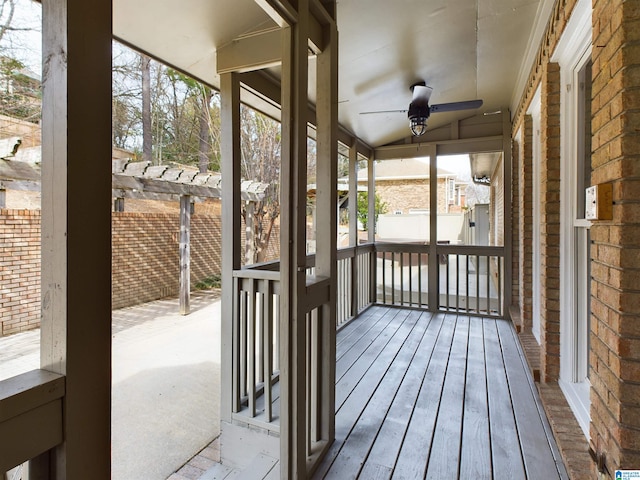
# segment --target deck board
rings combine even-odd
[[[539,405],[530,375],[526,368],[511,323],[503,320],[373,306],[361,317],[338,332],[337,396],[336,439],[313,478],[358,478],[377,479],[400,478],[460,478],[489,479],[497,478],[562,479],[567,477]]]
[[[358,476],[363,462],[377,436],[388,410],[405,375],[413,357],[424,335],[428,322],[419,320],[420,312],[412,312],[411,317],[416,318],[412,328],[399,350],[391,347],[391,355],[395,354],[389,363],[389,367],[370,400],[351,431],[347,439],[343,444],[336,462],[334,462],[325,478],[352,478]],[[387,361],[381,357],[380,361]]]

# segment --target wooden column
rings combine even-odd
[[[320,385],[321,394],[322,438],[330,443],[334,439],[335,429],[336,305],[337,245],[337,190],[338,126],[338,36],[336,27],[333,23],[324,27],[328,45],[317,57],[317,77],[316,108],[318,164],[317,169],[317,207],[318,225],[323,226],[316,232],[317,238],[316,271],[319,276],[330,278],[330,304],[324,306],[322,332],[323,343]],[[356,295],[352,303],[356,306]]]
[[[358,242],[357,235],[357,199],[358,193],[357,188],[358,184],[357,179],[357,145],[355,139],[349,150],[349,165],[348,169],[349,173],[348,213],[349,217],[349,246],[357,246]]]
[[[367,218],[368,228],[368,242],[372,244],[375,240],[376,223],[375,200],[375,165],[373,156],[370,156],[367,163],[368,173],[368,214]]]
[[[222,195],[222,292],[221,313],[222,317],[221,332],[222,337],[221,408],[221,420],[230,423],[232,419],[234,379],[233,374],[234,361],[233,342],[234,316],[233,306],[237,293],[234,284],[233,272],[241,267],[240,230],[241,226],[240,173],[240,84],[237,72],[220,75],[221,113]]]
[[[188,315],[190,312],[190,230],[191,208],[191,197],[188,195],[180,195],[180,244],[179,244],[180,258],[180,315]]]
[[[1,181],[0,184],[0,208],[6,208],[6,190]]]
[[[504,264],[502,265],[504,273],[504,296],[502,308],[504,309],[505,315],[509,316],[509,310],[512,300],[512,288],[513,274],[511,264],[512,260],[513,244],[511,232],[513,227],[511,200],[512,190],[510,181],[512,173],[512,166],[511,133],[512,129],[510,112],[507,107],[503,107],[502,111],[503,129],[503,166],[504,170],[503,175],[504,180],[503,184],[504,192],[504,232],[506,233],[504,241]]]
[[[439,298],[439,286],[437,246],[437,217],[438,213],[437,209],[438,205],[437,176],[437,146],[434,144],[428,146],[429,158],[429,172],[430,212],[429,219],[430,223],[429,234],[428,276],[428,307],[431,312],[437,311]]]
[[[375,201],[375,167],[374,156],[372,153],[367,162],[368,172],[368,243],[375,243],[376,222]],[[376,302],[377,290],[377,255],[375,251],[371,254],[370,263],[370,279],[369,302]]]
[[[65,375],[66,391],[64,398],[64,443],[50,455],[53,478],[75,480],[111,478],[111,179],[111,75],[112,5],[111,1],[89,2],[82,0],[43,0],[42,215],[42,301],[41,364],[43,369]]]
[[[357,248],[358,242],[358,234],[357,203],[358,198],[357,159],[358,154],[357,147],[357,142],[355,138],[349,150],[349,199],[348,203],[349,225],[349,246]],[[357,250],[355,255],[351,262],[351,299],[350,312],[351,316],[357,316],[357,297],[359,278],[358,273]]]
[[[281,418],[280,465],[282,478],[304,478],[306,474],[306,370],[305,366],[306,318],[304,307],[304,297],[306,289],[306,200],[307,128],[308,42],[309,0],[298,0],[297,5],[297,22],[290,27],[283,29],[282,96],[282,152],[281,175],[281,287],[280,312]]]

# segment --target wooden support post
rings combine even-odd
[[[6,200],[6,189],[3,183],[1,181],[0,183],[0,208],[6,208],[7,205]]]
[[[308,74],[308,32],[309,0],[298,0],[297,22],[290,27],[283,29],[282,99],[281,225],[281,286],[280,313],[281,419],[280,464],[282,478],[294,479],[306,477],[306,401],[307,397],[306,376],[306,345],[307,323],[304,309],[306,286],[306,198]]]
[[[429,223],[430,221],[429,236],[428,275],[428,307],[431,312],[437,311],[439,299],[439,281],[438,270],[439,268],[437,250],[437,221],[438,209],[437,170],[437,147],[434,143],[428,146],[429,158],[429,176],[430,208]]]
[[[368,159],[368,214],[367,218],[368,228],[368,243],[375,243],[376,222],[375,201],[375,165],[373,153]],[[371,253],[370,260],[370,281],[369,302],[375,302],[377,293],[377,254],[375,250]]]
[[[375,240],[376,223],[375,200],[375,165],[373,156],[370,156],[367,163],[368,171],[368,189],[368,213],[367,217],[368,231],[368,242],[372,244]]]
[[[42,124],[42,280],[41,355],[42,368],[65,376],[66,390],[63,401],[64,415],[64,443],[50,454],[52,478],[72,480],[107,480],[111,478],[111,182],[111,78],[112,4],[109,0],[89,3],[83,0],[43,0],[43,101]],[[34,462],[40,466],[48,460],[42,456]]]
[[[355,140],[349,149],[349,163],[348,167],[349,177],[348,207],[349,225],[349,246],[355,246],[358,244],[357,213],[358,182],[357,175],[357,145]]]
[[[503,184],[504,192],[504,231],[506,232],[504,244],[505,249],[504,258],[504,277],[503,286],[504,290],[503,305],[500,306],[505,316],[509,317],[509,310],[512,300],[512,285],[513,277],[512,268],[513,236],[511,235],[513,222],[512,217],[511,199],[512,191],[511,185],[512,171],[512,166],[511,135],[512,129],[510,112],[507,107],[502,107],[503,133],[503,176],[504,180]]]
[[[180,256],[180,315],[188,315],[190,312],[190,230],[191,208],[191,197],[188,195],[180,195],[180,242],[179,246]]]
[[[337,283],[337,190],[338,126],[338,35],[336,25],[333,23],[324,27],[327,46],[317,57],[317,90],[316,94],[317,124],[317,146],[318,162],[316,179],[318,188],[316,202],[318,224],[323,226],[317,233],[316,273],[320,276],[330,278],[330,304],[324,307],[321,317],[322,354],[320,378],[321,438],[329,443],[334,440],[335,430],[336,307]],[[353,303],[357,306],[357,296],[353,296]]]
[[[221,403],[221,420],[230,423],[232,419],[232,411],[234,386],[234,348],[233,344],[235,317],[234,307],[237,297],[237,287],[233,277],[233,272],[241,267],[240,230],[241,226],[240,173],[240,84],[237,72],[220,75],[221,111],[221,134],[222,173],[223,178],[222,189],[222,296],[221,310],[222,318],[221,330],[222,342]]]
[[[358,242],[358,223],[357,212],[358,190],[358,179],[357,160],[358,152],[355,138],[349,149],[349,199],[348,203],[349,223],[349,246],[357,248]],[[350,315],[354,318],[357,314],[357,300],[358,284],[360,280],[358,276],[357,251],[351,262],[351,294]]]

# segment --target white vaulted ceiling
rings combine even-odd
[[[495,111],[514,104],[521,91],[531,59],[550,12],[553,0],[338,0],[339,56],[339,122],[347,129],[374,147],[400,140],[408,136],[408,121],[404,113],[361,115],[365,111],[406,109],[411,99],[410,84],[422,80],[434,88],[431,104],[482,98],[485,102],[481,110],[434,114],[428,122],[431,128],[479,113]],[[275,26],[254,0],[114,0],[114,33],[116,37],[214,86],[219,83],[216,71],[216,49],[249,32]]]

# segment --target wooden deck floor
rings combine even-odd
[[[313,478],[414,479],[542,479],[567,478],[566,473],[512,327],[509,321],[375,306],[338,333],[336,391],[336,440]]]

